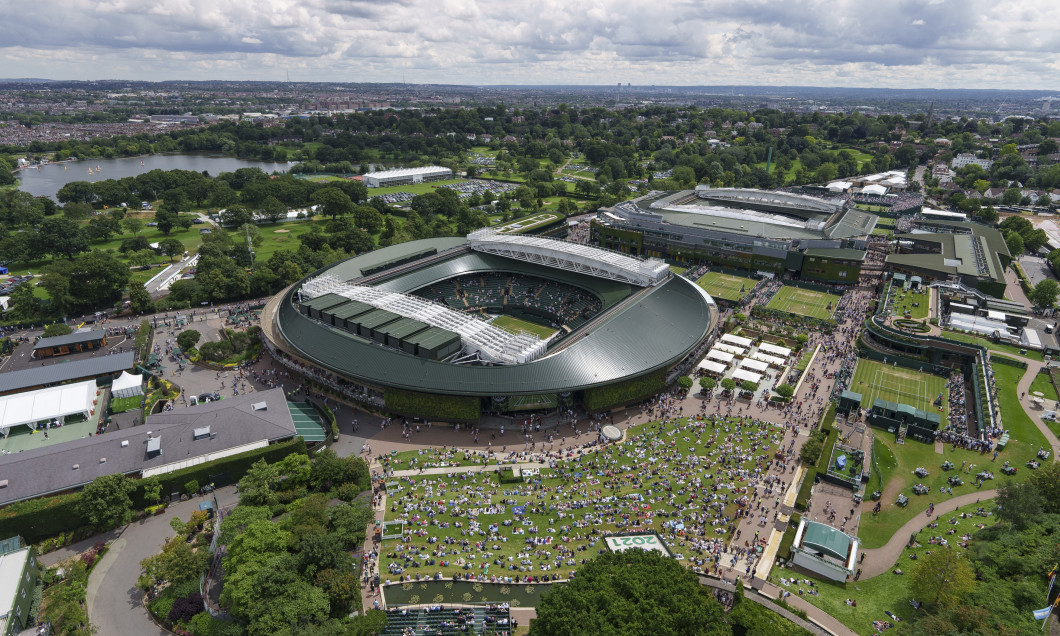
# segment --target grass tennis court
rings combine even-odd
[[[776,294],[766,306],[767,308],[797,315],[820,319],[830,319],[835,310],[839,297],[831,294],[794,287],[784,286]]]
[[[302,436],[306,442],[316,442],[325,440],[327,436],[322,418],[313,406],[304,402],[287,402],[295,426],[297,435]]]
[[[507,315],[500,315],[491,322],[492,325],[513,333],[528,332],[539,335],[543,339],[547,339],[557,332],[556,330],[549,327]]]
[[[140,408],[142,405],[144,397],[140,395],[121,398],[112,398],[110,404],[110,409],[112,413],[119,413]]]
[[[939,413],[933,402],[943,393],[943,422],[948,402],[946,398],[946,378],[895,365],[864,359],[860,359],[858,363],[851,382],[850,390],[862,394],[861,406],[867,409],[872,407],[873,401],[877,398],[914,407],[925,411]]]
[[[758,282],[753,279],[713,271],[705,273],[696,283],[712,296],[731,301],[738,301],[748,294]]]

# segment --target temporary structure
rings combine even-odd
[[[139,374],[134,374],[124,371],[119,377],[115,379],[112,385],[111,392],[112,397],[121,398],[131,397],[143,395],[143,377]]]
[[[81,415],[87,419],[91,413],[96,393],[95,381],[86,381],[0,397],[0,433],[6,437],[14,426],[25,425],[35,429],[39,422],[58,420],[61,424],[67,416]]]

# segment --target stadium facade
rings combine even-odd
[[[371,188],[418,184],[426,182],[451,179],[454,175],[451,169],[439,166],[427,166],[414,168],[401,168],[363,174],[362,178],[366,186]]]
[[[842,202],[783,192],[698,186],[695,190],[654,192],[600,211],[592,224],[592,237],[603,247],[630,254],[670,259],[678,262],[701,261],[748,270],[778,273],[789,272],[803,279],[835,283],[856,283],[864,259],[867,240],[877,221],[877,215],[846,207]]]
[[[328,387],[396,414],[440,420],[473,421],[488,413],[515,414],[581,405],[595,411],[637,401],[662,389],[699,356],[717,328],[718,310],[712,298],[690,280],[672,275],[664,262],[536,236],[510,235],[482,229],[464,238],[441,238],[412,241],[357,256],[314,273],[270,300],[262,316],[267,347],[287,363],[296,365]]]

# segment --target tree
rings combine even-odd
[[[268,196],[262,201],[259,212],[266,221],[270,223],[275,223],[285,217],[287,213],[287,206],[283,204],[280,200],[272,196]]]
[[[84,487],[75,504],[75,511],[97,528],[128,523],[132,517],[132,503],[131,496],[136,489],[135,483],[123,474],[115,474],[98,477]]]
[[[199,331],[193,329],[189,329],[181,332],[177,337],[177,343],[181,350],[187,350],[192,348],[201,340],[201,335]]]
[[[691,377],[686,376],[682,376],[677,379],[677,383],[680,388],[686,391],[692,388],[694,383]]]
[[[154,304],[149,293],[142,283],[132,282],[129,287],[129,296],[130,306],[133,312],[137,314],[149,313],[154,308]]]
[[[156,254],[152,249],[148,248],[132,252],[127,255],[127,260],[131,266],[143,269],[149,267],[154,261]]]
[[[68,325],[64,323],[55,323],[46,326],[43,333],[43,337],[51,337],[65,335],[72,333],[72,328]]]
[[[129,267],[116,259],[111,253],[94,250],[69,261],[55,261],[44,268],[44,283],[54,303],[57,297],[52,294],[53,289],[59,294],[74,308],[87,309],[112,305],[121,298],[130,278]]]
[[[240,226],[253,222],[253,214],[247,207],[240,205],[233,205],[222,211],[220,215],[220,221],[224,227]]]
[[[743,391],[750,392],[754,392],[758,387],[758,383],[747,380],[741,382],[740,386]]]
[[[1028,483],[1007,483],[999,488],[995,501],[995,514],[1000,520],[1009,522],[1011,528],[1022,530],[1035,521],[1041,515],[1042,503],[1040,495],[1036,487]]]
[[[590,634],[637,635],[642,634],[691,634],[714,636],[732,634],[731,629],[724,619],[722,607],[698,581],[695,574],[683,567],[676,561],[652,551],[631,549],[623,552],[604,552],[587,563],[567,584],[554,587],[543,596],[537,607],[537,618],[530,625],[530,636],[558,636]]]
[[[1055,280],[1046,278],[1040,281],[1034,287],[1028,299],[1036,306],[1050,308],[1056,304],[1058,294],[1060,294],[1060,284]]]
[[[196,579],[206,570],[210,557],[208,550],[202,549],[197,550],[182,537],[182,536],[167,539],[161,552],[146,558],[140,562],[145,578],[151,582],[165,581],[174,584]],[[179,521],[178,517],[173,518]]]
[[[699,385],[703,391],[711,391],[717,387],[717,382],[715,379],[708,377],[702,377],[699,381]]]
[[[263,459],[255,462],[239,482],[238,487],[240,495],[240,503],[252,506],[265,505],[270,505],[276,502],[276,496],[273,490],[273,485],[278,481],[279,471]]]
[[[727,392],[731,392],[737,387],[737,383],[731,378],[724,378],[721,382],[722,388]]]
[[[1018,232],[1012,231],[1006,231],[1003,235],[1010,253],[1013,257],[1017,257],[1025,252],[1025,247],[1023,238]]]
[[[142,231],[143,223],[139,218],[131,217],[123,219],[122,224],[126,231],[133,234],[138,234]]]
[[[184,244],[179,240],[175,238],[166,238],[159,243],[159,248],[162,253],[170,257],[170,261],[174,261],[174,257],[182,255],[185,250]]]
[[[157,476],[151,476],[141,480],[139,484],[143,492],[143,498],[149,502],[157,504],[161,499],[161,492],[162,486],[161,482]]]
[[[332,219],[348,214],[353,210],[353,202],[347,194],[337,187],[326,187],[314,192],[311,196],[311,202],[318,206],[321,213],[332,217]]]
[[[118,234],[120,230],[120,221],[116,218],[108,215],[104,216],[93,216],[89,221],[86,231],[88,237],[92,240],[107,241],[114,235]]]
[[[1031,473],[1029,483],[1035,487],[1041,499],[1043,511],[1050,513],[1060,513],[1060,462],[1051,461],[1043,463],[1039,469]]]
[[[32,255],[37,258],[46,254],[51,254],[55,256],[71,259],[78,254],[89,251],[88,239],[85,232],[77,223],[61,217],[46,217],[40,224],[35,235],[31,237],[30,248]]]
[[[932,605],[944,608],[958,604],[971,593],[975,586],[975,577],[973,569],[966,558],[963,558],[953,550],[942,548],[920,557],[911,575],[913,597]]]
[[[782,384],[776,388],[776,393],[784,398],[791,398],[794,394],[794,388],[787,384]]]
[[[159,231],[164,235],[168,235],[176,225],[178,220],[178,214],[175,212],[161,209],[156,212],[155,219]]]
[[[24,282],[14,289],[11,293],[9,304],[9,312],[12,318],[27,320],[39,316],[42,305],[41,299],[34,295],[33,282]]]

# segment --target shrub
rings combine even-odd
[[[794,394],[794,388],[787,384],[782,384],[776,388],[776,393],[782,397],[787,398],[791,398]]]
[[[699,381],[700,386],[703,390],[707,391],[712,390],[717,387],[717,382],[715,379],[708,377],[702,377]]]
[[[204,610],[203,598],[200,593],[196,591],[186,597],[178,598],[173,602],[172,606],[167,615],[169,622],[174,623],[179,621],[184,622],[188,621],[197,614]]]
[[[694,384],[692,378],[686,376],[682,376],[677,379],[677,383],[679,387],[685,390],[688,390],[692,388]]]
[[[185,492],[190,496],[195,495],[199,490],[200,486],[197,480],[193,479],[185,483],[184,486]]]
[[[340,500],[348,502],[352,501],[360,494],[361,490],[357,484],[351,483],[347,483],[339,486],[335,489],[335,496]]]

